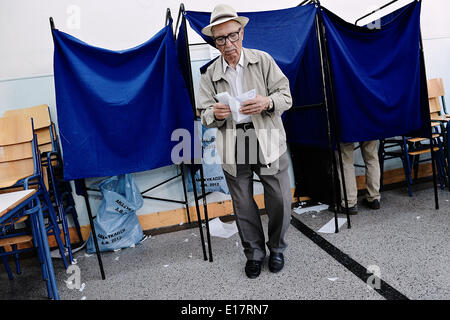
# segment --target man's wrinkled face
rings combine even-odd
[[[216,48],[220,51],[222,55],[229,64],[236,64],[239,60],[242,49],[243,33],[243,29],[239,23],[235,21],[228,21],[212,28],[213,40],[222,37],[226,37],[224,45],[218,45],[216,42]],[[233,39],[230,40],[230,35],[237,32],[240,38],[236,41],[232,42]]]

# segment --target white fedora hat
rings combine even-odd
[[[239,22],[243,27],[249,22],[249,18],[241,16],[238,16],[236,11],[230,6],[225,4],[218,4],[214,9],[212,13],[211,12],[210,24],[202,29],[201,32],[206,35],[212,37],[211,29],[215,26],[232,20]]]

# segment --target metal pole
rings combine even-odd
[[[102,279],[105,280],[105,274],[101,257],[101,254],[99,249],[97,236],[93,219],[91,209],[89,202],[89,200],[86,188],[85,179],[81,179],[82,183],[82,191],[86,206],[90,223],[90,225],[94,242],[97,257]]]
[[[192,72],[190,61],[191,61],[190,57],[189,44],[187,29],[186,19],[184,14],[185,10],[183,2],[180,6],[180,10],[182,13],[182,23],[184,27],[185,42],[186,48],[188,70],[189,78],[189,82],[188,87],[191,100],[192,107],[195,120],[197,118],[196,111],[194,89],[193,83]],[[203,201],[205,221],[207,233],[207,237],[209,254],[209,261],[212,262],[213,261],[209,227],[209,222],[207,210],[206,194],[205,189],[204,181],[202,164],[200,164],[200,168],[201,184]],[[193,172],[191,169],[191,173],[196,204],[197,212],[199,219],[199,224],[201,233],[203,250],[204,248],[204,244],[203,235],[199,210],[198,199],[196,192],[196,185]],[[206,259],[206,252],[205,254],[205,261]]]
[[[301,2],[298,6],[301,6],[307,4],[308,2],[312,2],[312,0],[305,0]]]
[[[192,165],[189,171],[190,171],[193,187],[195,202],[197,215],[199,230],[201,239],[203,254],[205,262],[207,260],[208,260],[206,253],[203,230],[202,229],[202,221],[198,202],[197,189],[196,181],[195,180],[194,165]]]
[[[188,220],[189,225],[190,224],[192,223],[191,221],[189,208],[188,204],[187,191],[186,185],[184,177],[185,176],[184,171],[184,164],[183,161],[180,165],[181,173],[181,180],[182,178],[184,196],[185,200],[186,212]]]
[[[332,184],[332,198],[335,203],[333,208],[335,220],[335,232],[338,233],[338,219],[337,212],[338,200],[340,204],[340,200],[337,199],[336,184],[335,182],[336,178],[336,158],[334,154],[332,143],[331,132],[331,125],[329,117],[329,112],[328,95],[326,83],[326,79],[324,67],[323,54],[321,46],[321,39],[319,29],[318,15],[316,13],[315,21],[317,41],[319,52],[321,70],[324,99],[325,113],[326,111],[327,127],[328,147],[330,154],[330,159],[332,159],[331,168],[332,166],[332,172],[331,176]]]
[[[182,23],[184,27],[185,44],[187,61],[188,72],[189,78],[188,89],[192,107],[193,109],[194,119],[198,118],[197,117],[196,112],[196,107],[194,91],[192,72],[191,63],[190,53],[189,48],[189,44],[187,28],[186,19],[184,14],[185,12],[185,8],[183,2],[180,6],[180,10],[182,14]]]
[[[435,205],[435,209],[439,211],[439,205],[437,188],[436,171],[435,164],[436,166],[436,156],[434,150],[434,142],[431,121],[430,113],[429,111],[430,109],[428,97],[427,79],[426,72],[423,46],[422,35],[420,31],[420,49],[421,71],[422,75],[421,80],[421,85],[422,89],[421,91],[422,95],[421,99],[426,108],[424,111],[426,117],[425,121],[427,121],[429,128],[430,148],[432,163],[433,183],[434,189]]]
[[[209,223],[209,221],[207,209],[207,204],[206,197],[207,195],[205,191],[204,178],[202,165],[201,164],[200,169],[201,184],[203,201],[204,211],[205,222],[207,234],[208,247],[209,259],[210,262],[213,262],[212,251],[210,236]]]
[[[361,17],[355,21],[355,25],[357,25],[358,22],[363,19],[381,10],[398,1],[399,0],[394,0],[390,2],[375,10]]]
[[[49,18],[50,25],[52,30],[55,29],[54,21],[52,17]]]
[[[167,26],[170,21],[172,21],[171,13],[170,8],[167,8],[166,15],[165,26]]]
[[[105,280],[105,274],[102,261],[97,239],[96,234],[95,227],[89,202],[89,200],[86,188],[85,180],[81,178],[82,184],[82,193],[85,200],[85,202],[88,214],[91,229],[97,256],[99,266],[101,274],[103,280]],[[49,18],[50,21],[50,25],[52,30],[56,29],[55,28],[54,22],[52,17]]]
[[[335,138],[338,154],[339,164],[341,172],[342,187],[344,196],[345,210],[347,218],[347,224],[348,228],[351,228],[351,224],[348,209],[348,200],[346,188],[346,184],[344,175],[342,155],[341,151],[340,134],[339,128],[337,124],[337,121],[335,109],[335,102],[333,86],[333,80],[331,70],[331,64],[329,60],[328,44],[326,34],[324,23],[320,17],[320,12],[317,14],[319,15],[318,22],[320,26],[320,32],[322,48],[323,52],[322,52],[326,68],[328,84],[331,98],[331,111],[332,115]],[[321,10],[320,1],[315,1],[318,6],[318,10]],[[338,232],[337,218],[335,221],[336,233]]]
[[[184,8],[184,4],[182,3],[181,2],[179,11],[178,13],[177,20],[174,31],[175,34],[174,35],[176,39],[176,32],[178,29],[179,24],[181,20],[180,20],[182,13],[183,13],[182,8]]]

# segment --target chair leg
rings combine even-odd
[[[73,257],[70,238],[69,230],[67,222],[67,218],[62,199],[61,195],[59,192],[54,172],[52,165],[51,167],[51,162],[49,162],[48,169],[53,191],[54,196],[56,204],[58,210],[59,218],[62,224],[65,248],[67,249],[68,254],[70,263],[74,262],[73,261]]]
[[[14,255],[15,259],[16,268],[16,272],[19,276],[21,273],[21,271],[19,259],[19,254],[15,253]],[[12,246],[13,251],[17,251],[17,245],[15,244],[13,245]]]
[[[439,151],[437,152],[432,151],[434,152],[436,165],[438,176],[439,182],[441,189],[443,189],[445,188],[443,178],[445,175],[443,172],[443,168],[441,155]]]
[[[50,279],[50,284],[52,295],[55,300],[59,300],[59,296],[56,283],[54,271],[47,239],[47,234],[44,222],[42,209],[39,203],[39,209],[37,213],[37,222],[39,227],[41,239],[42,246],[42,250],[47,270],[49,281]]]
[[[61,204],[58,208],[60,212],[60,214],[64,238],[65,248],[67,249],[70,263],[72,263],[73,259],[70,237],[69,229],[68,227],[66,214],[64,209]]]
[[[8,256],[3,256],[1,257],[6,271],[10,280],[13,280],[14,278],[10,268],[8,264]],[[2,247],[0,247],[0,253],[5,253],[5,249]]]
[[[380,191],[383,191],[384,173],[384,168],[385,152],[384,148],[385,144],[385,140],[380,140],[378,155],[379,159],[380,173]]]
[[[35,215],[36,214],[31,214],[32,232],[34,245],[37,250],[38,259],[40,263],[42,274],[42,280],[46,282],[47,292],[49,300],[50,298],[51,300],[53,296],[52,294],[52,290],[49,277],[45,258],[44,259],[43,246],[41,236],[37,231],[39,229],[37,219]]]
[[[68,213],[69,211],[72,216],[72,217],[78,237],[80,241],[80,243],[83,243],[83,237],[81,231],[80,225],[78,220],[78,216],[76,210],[74,206],[71,206],[66,210]]]
[[[446,150],[445,154],[447,167],[447,179],[449,191],[450,191],[450,146],[449,135],[448,137],[450,126],[450,122],[447,122],[446,131],[445,129],[444,135],[444,139]]]
[[[71,214],[80,243],[83,243],[83,237],[82,235],[77,213],[75,206],[75,202],[72,195],[72,190],[71,186],[69,182],[65,181],[64,184],[65,194],[67,194],[67,200],[69,204],[67,208],[66,207],[66,212],[70,212],[70,214]]]
[[[440,184],[442,191],[448,183],[447,178],[447,172],[446,174],[447,168],[446,161],[445,159],[444,148],[442,143],[440,137],[434,139],[434,144],[437,145],[439,150],[435,153],[437,163],[439,160],[439,167],[440,173],[439,171],[440,179]],[[437,130],[436,133],[440,133]]]
[[[65,256],[65,248],[62,241],[61,236],[61,232],[58,225],[55,212],[52,204],[48,194],[43,184],[42,179],[41,180],[41,185],[42,193],[44,200],[44,202],[48,211],[48,213],[50,228],[52,230],[56,240],[61,257],[62,258],[65,269],[67,269],[68,265],[67,260]]]
[[[412,197],[412,191],[411,184],[412,186],[411,173],[411,168],[409,159],[408,150],[405,137],[403,137],[403,144],[401,145],[402,153],[402,157],[403,166],[405,174],[405,179],[407,184],[409,196]]]
[[[418,156],[413,156],[413,165],[414,171],[413,184],[416,183],[417,179],[418,179],[419,165],[420,159],[420,155],[416,155]]]

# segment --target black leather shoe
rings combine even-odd
[[[358,213],[358,207],[356,203],[354,206],[348,208],[348,214],[351,215],[357,215]],[[346,214],[346,209],[344,206],[342,209],[344,214]]]
[[[369,208],[375,210],[381,209],[380,208],[380,204],[379,200],[376,199],[371,202],[366,199],[363,199],[363,204]]]
[[[260,275],[261,271],[262,261],[250,260],[248,260],[245,266],[245,272],[248,278],[252,279],[256,278]]]
[[[282,270],[284,266],[284,258],[283,253],[281,253],[271,252],[268,265],[269,265],[269,270],[274,273],[276,273]]]

